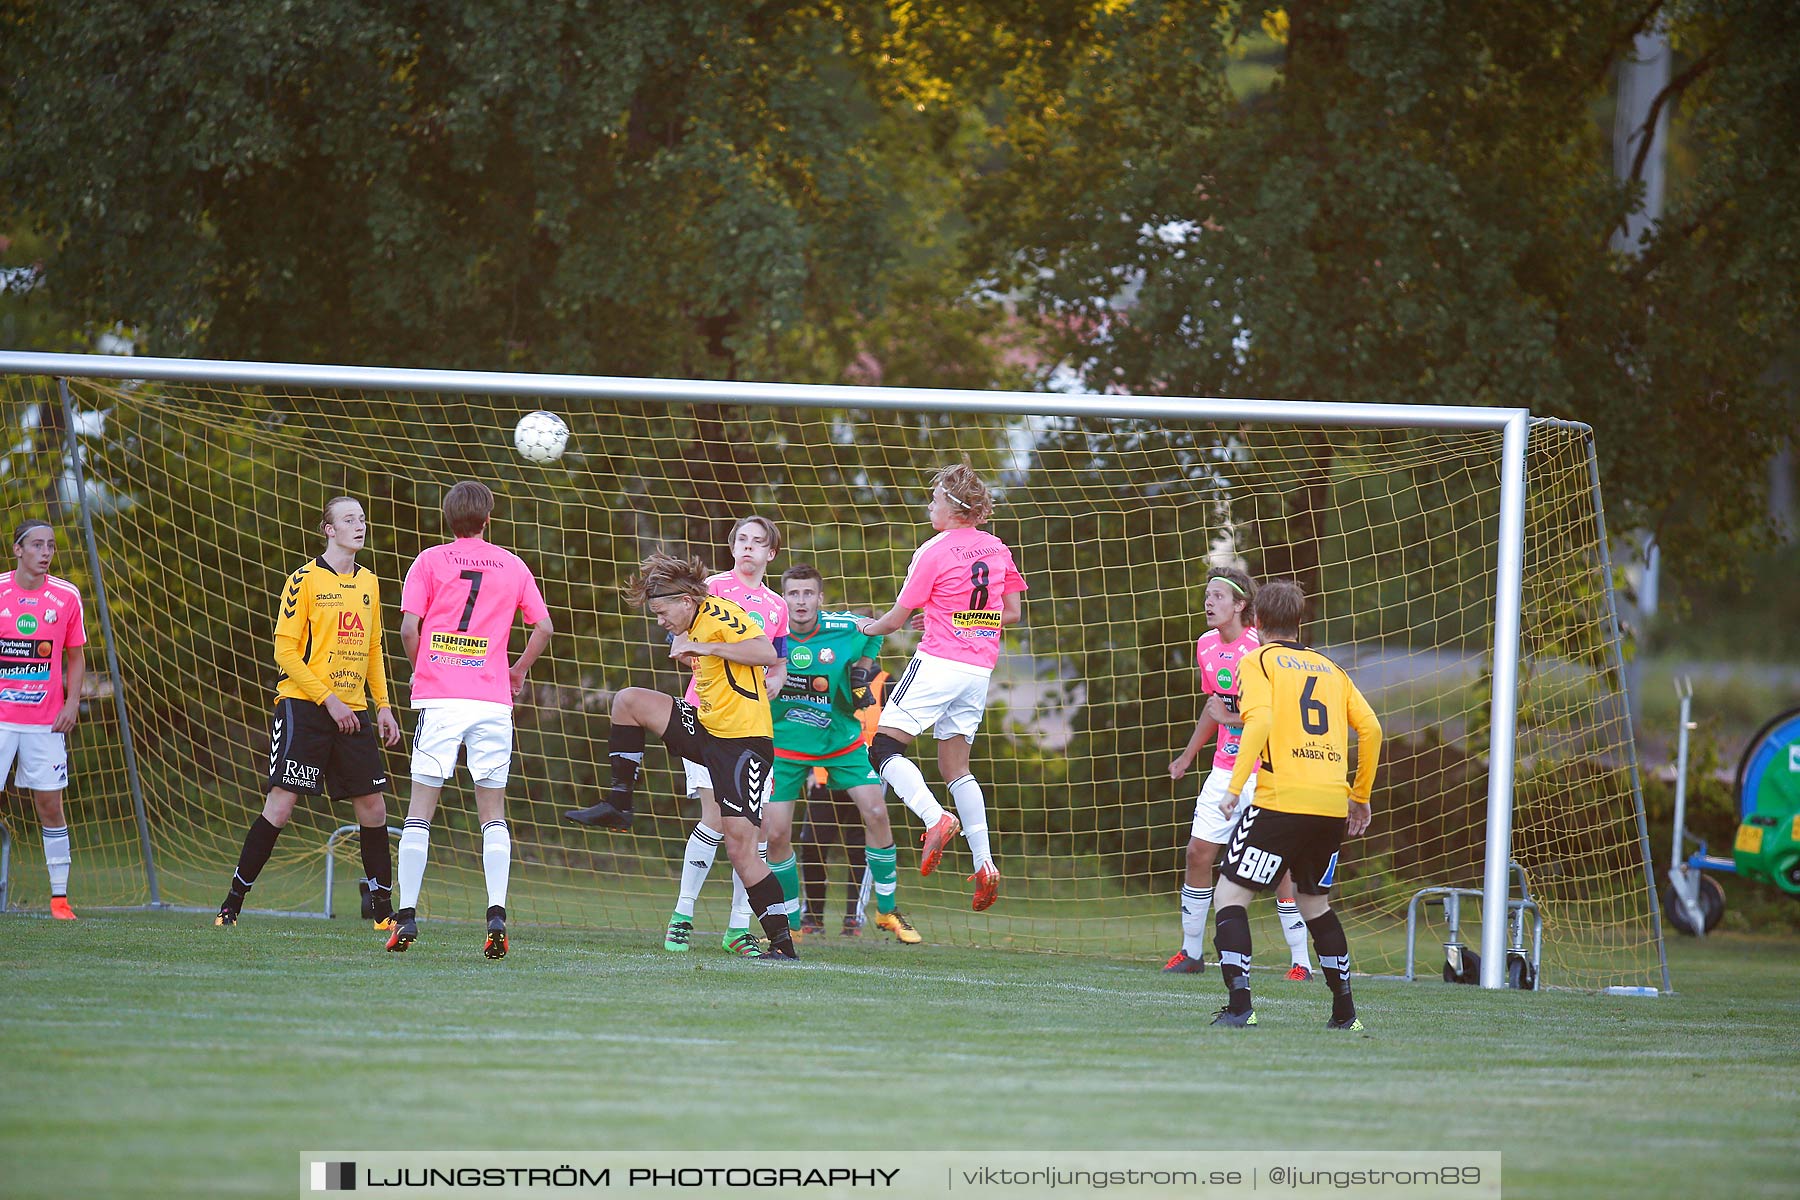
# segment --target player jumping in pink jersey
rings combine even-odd
[[[1204,600],[1208,629],[1196,642],[1196,663],[1206,704],[1186,748],[1168,767],[1171,780],[1181,780],[1207,742],[1216,738],[1213,765],[1198,799],[1185,859],[1185,878],[1181,893],[1182,947],[1164,965],[1165,972],[1195,974],[1204,970],[1204,934],[1214,892],[1213,874],[1219,851],[1229,838],[1237,816],[1227,817],[1219,810],[1236,762],[1243,729],[1237,710],[1240,663],[1261,644],[1254,622],[1256,585],[1248,574],[1236,568],[1214,568],[1208,578]],[[1277,888],[1278,916],[1293,959],[1289,979],[1311,978],[1306,926],[1295,903],[1291,881],[1284,875]],[[1253,773],[1244,790],[1253,794],[1256,777]]]
[[[56,548],[55,529],[43,520],[26,520],[17,527],[13,547],[16,569],[0,576],[0,721],[0,785],[17,762],[14,782],[31,791],[41,823],[44,854],[50,881],[52,917],[63,920],[76,920],[66,896],[71,863],[70,842],[63,801],[68,775],[66,735],[78,723],[81,687],[85,674],[83,604],[75,586],[48,573]]]
[[[1000,876],[992,856],[983,790],[969,768],[971,746],[983,716],[991,674],[998,660],[1003,627],[1020,621],[1025,583],[1006,544],[979,528],[993,512],[993,495],[971,466],[965,463],[945,468],[934,477],[928,515],[936,534],[915,553],[894,607],[884,615],[858,624],[864,635],[885,636],[903,627],[914,610],[923,608],[923,638],[914,657],[886,699],[880,726],[869,747],[872,766],[899,798],[926,823],[920,870],[926,876],[937,867],[947,842],[961,829],[969,844],[975,865],[973,909],[980,912],[994,904]],[[902,753],[907,743],[929,726],[938,740],[938,763],[959,816],[946,813],[927,786],[918,767]]]
[[[512,709],[530,668],[550,643],[554,625],[532,572],[517,555],[484,540],[495,502],[491,490],[477,481],[462,481],[449,490],[442,511],[455,540],[423,551],[409,568],[402,591],[402,643],[413,669],[412,703],[420,712],[411,763],[412,790],[398,853],[397,874],[399,901],[387,950],[404,951],[418,938],[416,904],[428,856],[430,824],[446,781],[454,774],[459,751],[465,751],[483,834],[483,864],[489,899],[484,956],[494,960],[506,955],[505,907],[512,844],[504,812],[504,795],[513,747]],[[508,663],[508,645],[513,624],[520,616],[533,627],[521,655]]]

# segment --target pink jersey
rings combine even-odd
[[[54,723],[66,701],[63,674],[64,651],[86,644],[82,601],[76,588],[66,581],[48,574],[37,588],[29,591],[17,582],[13,571],[0,575],[0,727],[28,730],[48,727]]]
[[[789,630],[788,608],[783,597],[765,585],[750,586],[743,583],[734,572],[720,572],[709,577],[707,581],[708,594],[729,600],[741,607],[771,640],[786,638]],[[699,705],[696,681],[691,680],[684,699],[691,704]]]
[[[449,699],[473,700],[512,705],[507,644],[517,616],[534,625],[549,614],[532,572],[519,557],[476,536],[433,547],[421,553],[408,570],[402,591],[401,611],[420,617],[418,662],[414,665],[411,696],[415,707],[422,701]]]
[[[1210,629],[1199,638],[1196,645],[1196,659],[1204,696],[1223,696],[1228,708],[1235,714],[1241,681],[1239,666],[1242,660],[1260,645],[1260,637],[1256,629],[1247,626],[1237,639],[1225,643],[1218,631]],[[1222,725],[1218,731],[1213,763],[1215,768],[1230,771],[1236,764],[1243,729],[1241,725]]]
[[[922,653],[991,670],[998,661],[1002,629],[1001,618],[1004,596],[1028,589],[1007,546],[994,536],[976,528],[953,528],[934,535],[915,552],[897,601],[901,607],[925,610],[925,634],[918,648]]]

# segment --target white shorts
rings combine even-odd
[[[67,785],[68,771],[65,735],[46,726],[28,731],[0,729],[0,787],[17,760],[17,768],[13,781],[21,788],[48,792],[64,790]]]
[[[686,795],[689,799],[697,799],[701,789],[712,790],[713,785],[709,769],[702,764],[690,760],[682,759],[685,771]]]
[[[884,699],[880,724],[917,736],[929,727],[938,741],[960,736],[972,743],[984,715],[991,674],[986,669],[917,653]]]
[[[416,779],[446,781],[454,776],[459,748],[466,748],[466,764],[471,779],[481,786],[504,787],[508,777],[513,746],[513,722],[510,708],[483,701],[447,700],[419,710],[411,761],[411,772]]]
[[[1245,784],[1237,806],[1228,818],[1220,811],[1219,804],[1226,797],[1232,772],[1229,768],[1215,767],[1209,774],[1202,788],[1197,804],[1191,832],[1191,838],[1220,845],[1226,844],[1238,820],[1253,802],[1258,777],[1254,772]]]

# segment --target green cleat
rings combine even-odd
[[[1327,1030],[1342,1030],[1356,1032],[1364,1031],[1365,1027],[1358,1017],[1353,1015],[1348,1021],[1339,1021],[1335,1019],[1329,1019],[1326,1026]]]
[[[745,958],[762,958],[764,953],[757,939],[746,930],[740,930],[734,938],[728,934],[723,948],[729,953]]]
[[[690,939],[693,932],[693,924],[691,918],[677,914],[671,917],[665,936],[664,949],[669,952],[683,953],[690,949]]]

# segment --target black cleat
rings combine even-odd
[[[418,934],[416,918],[410,915],[405,917],[397,917],[393,919],[393,926],[385,945],[386,949],[391,952],[404,952],[417,940]]]
[[[800,960],[790,940],[778,946],[772,943],[768,948],[763,951],[756,961],[776,963],[796,963]]]
[[[483,951],[485,957],[493,961],[506,957],[508,944],[504,918],[495,917],[489,920]]]
[[[1363,1032],[1365,1027],[1357,1016],[1353,1014],[1348,1020],[1340,1021],[1335,1018],[1329,1019],[1326,1026],[1327,1030],[1340,1030],[1356,1032]]]
[[[629,830],[633,816],[632,808],[618,808],[608,801],[603,800],[587,808],[565,811],[563,816],[566,821],[585,826],[598,826],[619,831]]]
[[[1231,1011],[1227,1005],[1219,1009],[1212,1020],[1211,1025],[1241,1028],[1257,1027],[1257,1019],[1253,1010],[1238,1013]]]
[[[215,927],[228,927],[235,926],[239,917],[239,910],[227,906],[222,906],[215,918],[214,923]]]

